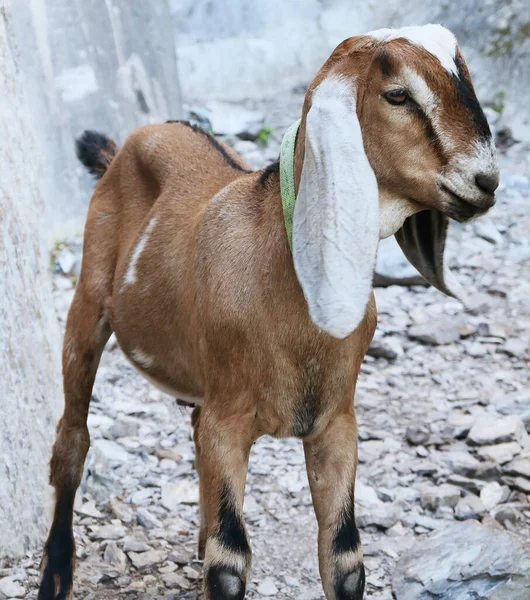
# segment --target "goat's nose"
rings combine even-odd
[[[483,191],[489,194],[493,194],[499,186],[499,175],[498,171],[493,173],[489,174],[482,173],[475,176],[475,182],[477,186]]]

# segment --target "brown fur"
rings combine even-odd
[[[63,360],[66,404],[52,458],[52,481],[59,496],[78,487],[89,442],[86,424],[90,396],[101,351],[112,329],[126,355],[147,376],[177,395],[204,399],[204,405],[193,414],[201,495],[200,555],[205,552],[205,598],[241,598],[251,565],[241,513],[250,446],[260,435],[303,435],[310,484],[320,531],[319,540],[320,568],[328,600],[361,599],[364,580],[360,543],[350,548],[344,540],[356,535],[353,513],[353,494],[357,461],[357,438],[353,399],[360,367],[375,330],[377,315],[373,296],[361,325],[346,339],[338,340],[317,329],[310,319],[302,290],[296,277],[284,227],[278,173],[271,172],[264,183],[259,173],[243,174],[248,167],[230,148],[221,146],[236,165],[236,169],[206,136],[181,123],[145,126],[131,134],[106,171],[93,196],[87,218],[82,272],[67,323]],[[378,59],[382,50],[373,40],[360,36],[341,43],[311,84],[304,105],[295,158],[295,178],[299,184],[304,155],[305,120],[315,87],[333,72],[357,80],[357,105],[366,151],[383,194],[409,198],[416,206],[444,208],[435,188],[434,175],[444,168],[449,158],[429,141],[415,114],[397,119],[379,95],[386,76]],[[466,151],[474,137],[473,123],[453,93],[448,75],[432,56],[401,39],[386,45],[395,72],[403,63],[418,71],[433,89],[441,90],[444,100],[442,119],[455,144],[455,153]],[[134,255],[149,226],[150,232],[135,262]],[[40,600],[51,599],[41,589]],[[48,544],[55,542],[53,527]]]

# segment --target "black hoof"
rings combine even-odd
[[[210,600],[244,600],[246,584],[238,573],[233,569],[229,567],[216,565],[209,568],[207,573],[205,582],[209,592],[209,596]]]
[[[364,566],[360,565],[356,570],[344,576],[341,580],[337,587],[337,600],[363,600],[365,584],[365,575]]]

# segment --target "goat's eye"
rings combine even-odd
[[[401,105],[405,104],[408,99],[408,94],[403,90],[393,90],[386,93],[385,92],[384,97],[390,104],[395,105]]]

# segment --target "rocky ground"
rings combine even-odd
[[[377,288],[379,324],[376,340],[362,370],[356,400],[360,442],[356,501],[367,570],[367,597],[376,600],[463,600],[472,599],[521,600],[530,598],[530,380],[530,186],[527,147],[517,143],[501,154],[502,182],[496,207],[480,221],[452,228],[449,263],[470,294],[467,307],[425,286]],[[198,513],[197,477],[194,471],[189,409],[177,406],[175,400],[153,389],[128,365],[112,337],[99,369],[89,421],[92,444],[76,508],[75,529],[77,552],[76,597],[84,600],[176,598],[190,600],[200,597],[201,563],[196,560]],[[263,438],[256,443],[250,460],[245,511],[253,549],[253,568],[247,597],[307,600],[323,599],[317,567],[316,532],[300,441]],[[261,111],[261,116],[239,113],[244,124],[222,123],[223,107],[216,107],[222,125],[214,126],[257,168],[276,158],[282,132],[298,115],[302,97],[300,89],[281,107],[276,99],[245,108]],[[81,247],[75,238],[56,250],[54,282],[57,314],[63,324],[73,292]],[[39,555],[29,553],[24,560],[0,568],[0,598],[36,598]],[[260,134],[264,143],[237,137],[244,130],[248,139]]]

